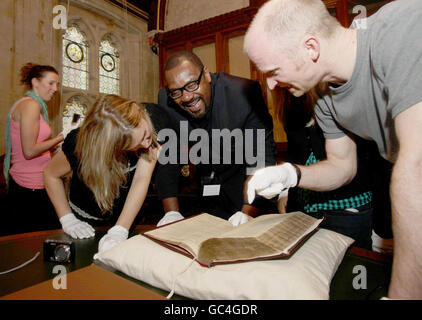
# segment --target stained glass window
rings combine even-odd
[[[77,95],[72,97],[67,101],[63,111],[63,131],[65,131],[72,126],[72,121],[79,121],[79,124],[81,124],[85,117],[87,109],[87,102],[81,96]]]
[[[66,31],[63,37],[62,45],[63,49],[63,78],[62,80],[63,86],[85,90],[88,90],[88,49],[85,37],[76,26],[71,26]]]
[[[113,44],[109,39],[105,39],[100,43],[99,56],[99,90],[101,93],[112,94],[120,94],[120,80],[119,82],[120,64],[119,55],[117,50]]]

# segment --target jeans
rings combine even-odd
[[[340,210],[321,212],[309,214],[310,215],[317,218],[325,218],[320,225],[320,228],[331,230],[350,237],[355,240],[354,246],[360,247],[368,250],[372,250],[372,222],[373,208],[368,205],[366,205],[356,209],[360,212],[352,212],[344,210]]]

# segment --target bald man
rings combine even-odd
[[[257,171],[249,182],[248,191],[250,201],[257,194],[271,197],[297,185],[302,188],[321,191],[333,190],[351,181],[356,173],[356,152],[355,135],[376,142],[381,155],[395,164],[393,170],[390,189],[391,194],[394,241],[394,255],[392,275],[389,291],[389,298],[422,299],[422,196],[422,147],[420,142],[422,131],[422,47],[419,34],[422,29],[422,1],[406,0],[395,1],[386,5],[364,23],[358,24],[364,28],[343,28],[329,13],[321,0],[273,0],[266,3],[256,15],[245,37],[245,49],[249,57],[265,75],[270,88],[277,86],[283,87],[296,96],[300,96],[314,88],[317,100],[315,109],[317,120],[325,135],[327,160],[308,166],[297,166],[298,171],[289,163]]]

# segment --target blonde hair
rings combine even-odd
[[[94,194],[96,202],[103,213],[111,210],[115,200],[120,194],[120,187],[125,185],[127,181],[126,173],[127,171],[129,149],[132,142],[132,129],[136,128],[140,123],[142,119],[145,119],[151,129],[152,141],[153,146],[157,144],[157,138],[153,125],[144,105],[138,105],[135,101],[123,98],[116,95],[105,95],[97,100],[89,110],[80,129],[77,140],[75,151],[76,156],[79,160],[78,175],[85,184]]]
[[[251,38],[251,34],[255,32],[264,32],[278,48],[292,55],[297,49],[301,39],[305,34],[318,35],[327,38],[331,37],[336,29],[341,26],[335,17],[331,16],[323,2],[320,0],[272,0],[265,3],[259,10],[255,16],[245,36],[244,44],[244,48],[247,53],[250,45],[256,38]]]

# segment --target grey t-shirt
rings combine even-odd
[[[394,118],[401,112],[422,101],[422,0],[397,0],[383,7],[375,14],[367,19],[366,29],[357,29],[357,53],[356,62],[353,73],[349,81],[338,87],[329,86],[328,91],[317,102],[315,110],[317,119],[327,139],[339,138],[350,132],[366,139],[375,141],[382,156],[393,163],[396,159],[398,151],[398,144],[394,128]]]

